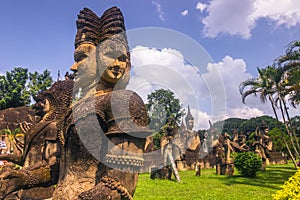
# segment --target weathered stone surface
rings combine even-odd
[[[0,130],[6,129],[15,130],[16,128],[20,128],[19,124],[25,121],[28,123],[30,123],[34,124],[38,122],[40,118],[40,117],[35,114],[34,110],[27,106],[23,106],[21,107],[13,108],[9,108],[4,110],[0,110]]]

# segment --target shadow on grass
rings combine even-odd
[[[295,168],[288,166],[283,165],[282,167],[277,165],[276,167],[272,167],[272,166],[268,167],[265,171],[258,172],[257,177],[253,178],[247,178],[240,175],[228,176],[223,177],[225,178],[219,179],[219,176],[214,178],[221,180],[225,185],[230,186],[239,184],[255,186],[268,188],[276,190],[280,189],[280,186],[284,184],[284,182],[288,180],[288,178],[295,174],[296,170]]]

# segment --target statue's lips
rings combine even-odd
[[[107,68],[108,74],[110,74],[114,76],[116,78],[120,78],[124,72],[124,69],[121,69],[120,66],[111,66]]]

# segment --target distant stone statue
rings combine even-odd
[[[146,137],[150,132],[147,127],[148,123],[147,111],[141,98],[134,92],[124,89],[129,81],[130,61],[129,49],[126,36],[123,16],[119,8],[113,7],[104,12],[100,19],[94,12],[86,8],[80,11],[77,22],[77,32],[75,42],[75,51],[74,55],[75,63],[71,68],[77,75],[75,79],[75,89],[79,94],[62,124],[64,136],[62,142],[62,154],[59,178],[53,197],[58,200],[93,199],[132,199],[137,183],[138,173],[143,163],[143,151]]]
[[[186,130],[183,131],[182,138],[183,143],[184,141],[186,151],[185,152],[185,157],[187,165],[191,166],[199,159],[199,155],[201,144],[200,137],[198,133],[194,130],[193,131],[194,125],[194,118],[191,113],[190,108],[188,105],[188,112],[186,118],[185,116]]]
[[[37,113],[42,117],[41,121],[31,127],[26,124],[22,124],[22,130],[26,132],[24,141],[25,141],[23,154],[21,155],[6,154],[0,155],[0,160],[6,160],[21,165],[22,169],[5,168],[0,175],[1,180],[0,193],[0,198],[4,198],[8,195],[17,190],[23,189],[25,190],[17,195],[22,199],[39,199],[51,197],[54,189],[53,185],[47,189],[44,188],[55,184],[58,178],[59,156],[60,149],[58,139],[58,129],[56,125],[58,120],[60,120],[70,105],[72,98],[73,81],[60,81],[53,84],[51,88],[38,95],[36,105]],[[42,188],[33,188],[35,187],[44,187]]]
[[[262,158],[262,169],[265,170],[266,166],[268,163],[270,157],[270,153],[268,152],[272,151],[273,144],[271,139],[268,134],[269,130],[268,126],[266,125],[265,121],[262,121],[262,124],[258,127],[257,128],[254,135],[255,141],[255,142],[251,145],[255,147],[255,153]]]
[[[176,163],[174,162],[181,160],[183,155],[182,150],[181,148],[180,150],[180,140],[176,140],[177,137],[174,136],[178,135],[177,131],[177,127],[175,119],[171,118],[170,118],[163,131],[165,135],[163,141],[166,141],[166,143],[162,145],[163,156],[163,160],[164,166],[168,168],[169,172],[168,173],[168,177],[170,180],[173,173],[176,179],[179,183],[181,181],[180,178],[177,168]]]
[[[225,133],[219,136],[218,144],[215,146],[216,150],[216,173],[219,175],[233,175],[234,169],[233,163],[231,157],[231,152],[233,152],[233,148],[231,139],[229,134],[227,133]]]

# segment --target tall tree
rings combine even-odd
[[[184,112],[181,106],[179,99],[177,99],[172,91],[163,89],[159,89],[155,91],[148,95],[147,100],[147,104],[146,104],[149,114],[150,120],[150,129],[155,130],[153,131],[157,132],[166,124],[168,119],[172,117],[173,118],[175,119],[177,123],[179,123],[182,116],[183,116]]]
[[[28,70],[20,67],[18,67],[9,72],[6,72],[6,76],[1,76],[0,79],[0,109],[5,109],[5,108],[22,106],[27,104],[30,102],[30,98],[29,94],[23,89],[26,87],[26,83],[28,78]]]

